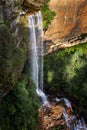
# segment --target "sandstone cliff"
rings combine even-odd
[[[49,5],[50,9],[55,11],[56,12],[56,16],[55,17],[45,34],[45,40],[49,40],[55,43],[56,43],[61,40],[63,41],[64,39],[64,41],[74,39],[80,35],[80,34],[87,33],[87,20],[86,22],[87,18],[87,1],[85,0],[51,0],[49,3]]]
[[[29,33],[27,25],[27,15],[29,15],[39,10],[45,0],[7,0],[1,0],[0,3],[0,65],[0,96],[2,97],[6,95],[13,87],[20,76],[21,73],[27,58],[28,52],[29,39],[28,36]],[[47,40],[56,43],[61,40],[71,40],[76,37],[83,33],[87,33],[87,26],[86,22],[87,16],[87,1],[85,0],[54,0],[56,1],[52,0],[49,3],[49,7],[56,12],[56,16],[49,27],[45,34],[45,40]],[[48,49],[47,47],[47,51],[49,51]]]

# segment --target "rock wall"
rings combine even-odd
[[[20,76],[25,63],[27,59],[29,43],[29,34],[28,25],[27,16],[39,10],[39,9],[43,3],[43,1],[37,0],[36,2],[33,0],[1,0],[0,3],[0,98],[2,98],[13,88]]]
[[[87,33],[87,20],[86,22],[87,16],[87,1],[85,0],[51,0],[49,3],[49,5],[50,9],[55,11],[56,12],[56,16],[55,17],[45,34],[45,40],[49,40],[55,43],[58,43],[56,42],[63,40],[61,41],[66,40],[64,41],[68,40],[73,39],[80,35],[80,34]]]

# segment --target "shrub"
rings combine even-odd
[[[68,98],[74,103],[75,107],[74,109],[81,114],[86,118],[87,118],[87,101],[86,103],[87,95],[87,80],[86,76],[87,72],[87,43],[79,45],[73,47],[60,50],[57,51],[57,52],[50,54],[45,57],[44,74],[44,78],[45,88],[46,92],[47,92],[54,95],[58,96],[58,95],[62,97],[66,96]],[[49,72],[53,73],[51,79],[49,83]]]
[[[2,101],[1,103],[0,101],[0,130],[37,130],[34,128],[37,128],[38,112],[39,104],[36,92],[34,83],[32,81],[29,77],[29,75],[26,69],[25,68],[25,72],[22,73],[21,77],[14,88],[9,94],[9,95],[5,97]]]
[[[48,28],[49,26],[50,23],[51,25],[51,22],[56,14],[55,13],[55,12],[50,10],[48,4],[49,0],[46,0],[46,3],[45,1],[41,9],[42,14],[43,18],[43,28],[45,32]]]

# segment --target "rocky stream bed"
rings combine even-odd
[[[72,111],[72,107],[68,99],[64,98],[60,99],[56,99],[57,102],[52,102],[51,101],[50,106],[46,105],[41,107],[39,110],[39,130],[57,130],[55,129],[62,130],[87,130],[87,126],[86,126],[83,118],[81,119],[77,119],[77,118],[74,114],[73,109]]]

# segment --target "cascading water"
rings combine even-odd
[[[49,104],[47,100],[47,98],[44,92],[43,91],[43,45],[42,32],[43,28],[42,27],[42,18],[40,10],[36,15],[30,15],[28,19],[29,25],[29,30],[30,34],[29,39],[30,37],[30,61],[31,75],[34,82],[36,86],[36,91],[38,95],[41,99],[42,101],[42,105],[46,105],[46,104],[48,105]]]
[[[87,127],[86,127],[84,119],[82,118],[78,120],[76,116],[74,114],[70,115],[67,114],[65,107],[63,109],[63,115],[65,119],[67,127],[70,129],[68,130],[87,130]],[[66,107],[67,106],[69,109],[70,107],[71,112],[74,113],[72,107],[72,106],[69,100],[65,98],[62,98],[58,99],[60,98],[56,98],[53,100],[57,102],[64,101]]]
[[[43,106],[45,105],[50,106],[46,96],[44,92],[43,91],[43,47],[42,30],[43,30],[42,25],[42,18],[40,10],[36,15],[30,15],[28,19],[29,24],[29,28],[30,36],[29,35],[30,41],[30,56],[29,54],[30,59],[29,59],[31,71],[31,75],[34,82],[36,86],[36,91],[38,95],[41,99],[42,100],[42,104]],[[75,115],[73,113],[70,117],[67,113],[65,107],[64,108],[63,113],[64,119],[65,117],[66,124],[69,129],[70,130],[87,130],[87,127],[86,126],[83,118],[79,120],[77,120]],[[72,112],[73,112],[71,104],[68,99],[64,98],[59,99],[57,98],[53,99],[57,102],[61,101],[62,99],[65,103],[65,106],[69,107]],[[74,120],[76,122],[72,125],[71,125]]]

